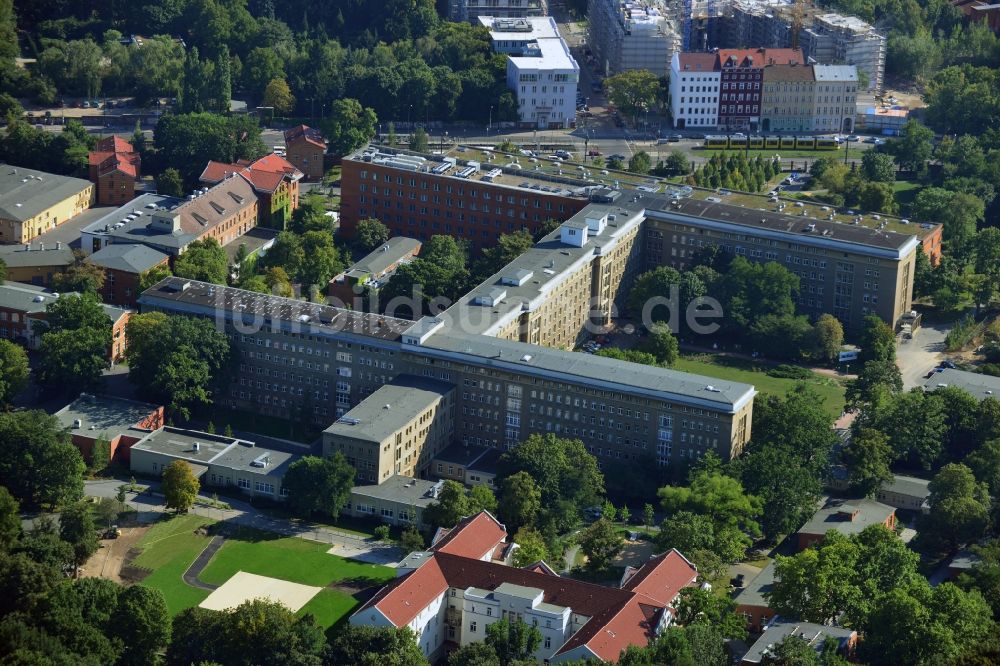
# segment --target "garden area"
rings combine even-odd
[[[298,611],[298,615],[313,614],[321,627],[328,628],[347,616],[359,603],[364,591],[378,587],[395,576],[391,568],[348,560],[328,553],[329,545],[247,528],[237,528],[226,533],[224,542],[198,576],[198,580],[210,586],[222,586],[239,572],[320,588]],[[158,523],[151,528],[137,546],[140,552],[129,565],[130,577],[146,586],[160,590],[164,595],[171,615],[200,604],[212,594],[212,590],[193,587],[183,580],[183,575],[218,533],[218,523],[200,516],[182,515]]]
[[[799,383],[807,384],[822,396],[825,410],[835,418],[840,416],[844,405],[845,387],[837,378],[821,374],[799,366],[774,366],[761,362],[720,354],[701,353],[699,354],[682,354],[671,367],[677,370],[732,381],[753,384],[756,389],[762,393],[783,395]],[[788,376],[774,376],[785,374],[780,369],[794,367],[802,369],[801,379]]]

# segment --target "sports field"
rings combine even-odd
[[[328,553],[329,545],[242,528],[231,533],[197,578],[204,583],[221,586],[239,572],[321,588],[298,612],[299,616],[311,612],[321,626],[330,627],[359,604],[351,592],[382,584],[393,578],[395,573],[391,568],[348,560]],[[170,612],[174,615],[187,608],[198,605],[210,595],[211,591],[190,587],[181,577],[210,541],[210,537],[195,534],[197,527],[215,522],[198,516],[187,515],[173,518],[155,525],[138,546],[144,551],[132,564],[153,571],[142,583],[161,590],[165,595]]]

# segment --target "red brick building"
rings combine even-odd
[[[142,291],[140,285],[143,274],[157,266],[167,266],[170,256],[149,246],[138,244],[111,244],[92,254],[86,258],[85,262],[105,268],[105,280],[101,293],[102,302],[128,308],[136,308],[138,297]]]
[[[896,521],[895,508],[868,498],[845,500],[831,499],[800,528],[796,535],[797,547],[800,551],[821,540],[829,530],[834,530],[848,536],[859,533],[870,525],[880,524],[891,530],[895,529]]]
[[[96,184],[96,200],[98,205],[120,205],[126,203],[135,197],[135,185],[140,176],[140,157],[129,142],[115,135],[100,140],[95,151],[88,155],[89,179]]]
[[[110,443],[111,461],[128,465],[130,447],[151,431],[162,427],[164,423],[164,407],[110,396],[98,396],[82,393],[79,397],[54,415],[71,434],[73,444],[77,446],[86,461],[90,462],[95,441],[102,439]]]
[[[306,181],[320,181],[324,174],[324,156],[326,152],[326,143],[321,133],[317,130],[305,125],[299,125],[285,131],[284,135],[287,159],[304,174]]]
[[[283,229],[290,219],[292,212],[299,206],[299,182],[303,177],[303,173],[288,161],[280,156],[273,153],[252,162],[242,160],[234,164],[210,161],[199,178],[202,183],[214,186],[237,172],[250,183],[258,197],[258,225]]]
[[[718,122],[720,129],[756,131],[760,126],[763,74],[765,65],[804,64],[805,60],[802,50],[785,48],[771,49],[723,49],[718,52],[718,63],[721,69],[719,113]]]
[[[353,238],[358,221],[368,218],[378,219],[389,228],[393,236],[400,235],[425,241],[434,235],[444,234],[469,242],[474,250],[495,245],[500,235],[525,229],[533,233],[548,219],[565,221],[589,203],[589,197],[576,193],[582,183],[569,181],[546,181],[519,174],[505,174],[489,165],[465,177],[459,176],[469,167],[461,162],[451,163],[433,155],[399,154],[375,153],[370,149],[342,159],[341,233],[347,238]]]

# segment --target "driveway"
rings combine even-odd
[[[897,364],[900,369],[905,391],[923,384],[925,375],[939,363],[944,349],[944,340],[953,324],[934,324],[920,327],[914,334],[913,338],[909,340],[902,339],[897,348]]]

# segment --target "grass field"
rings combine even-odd
[[[350,594],[327,587],[334,583],[349,581],[352,588],[361,588],[386,582],[394,577],[394,571],[387,567],[351,561],[326,553],[329,545],[248,529],[241,529],[229,537],[198,577],[205,583],[221,585],[237,572],[241,571],[324,588],[299,611],[299,615],[312,613],[323,628],[330,627],[350,612],[358,603]],[[210,592],[188,586],[181,576],[208,544],[210,538],[193,534],[197,527],[215,522],[199,516],[186,515],[170,519],[154,526],[138,546],[145,551],[134,561],[135,565],[153,571],[142,583],[164,592],[171,615],[201,603]]]
[[[698,354],[694,355],[682,355],[671,368],[681,371],[734,381],[753,384],[759,392],[782,395],[795,386],[800,381],[771,377],[765,373],[769,366],[742,359],[713,354]],[[845,388],[833,378],[816,374],[815,378],[806,382],[822,396],[824,405],[829,413],[834,417],[839,416],[844,405]]]
[[[160,590],[164,594],[171,616],[198,604],[208,596],[209,592],[188,586],[181,578],[184,573],[210,541],[210,537],[193,534],[198,527],[215,523],[211,519],[194,515],[183,515],[155,524],[137,546],[144,551],[131,563],[135,566],[151,570],[151,574],[142,581],[143,585]]]
[[[892,184],[893,187],[894,197],[899,205],[902,213],[907,214],[916,196],[922,188],[922,184],[912,181],[907,181],[897,181]]]
[[[766,158],[772,157],[777,154],[783,159],[806,159],[812,161],[821,157],[827,157],[831,156],[843,159],[845,150],[841,149],[835,151],[825,150],[796,150],[754,149],[747,151],[731,148],[726,150],[722,149],[708,149],[697,147],[692,151],[692,155],[707,158],[717,154],[733,155],[737,153],[748,155],[750,159],[759,156]],[[848,151],[847,159],[862,159],[865,150],[853,148]]]

